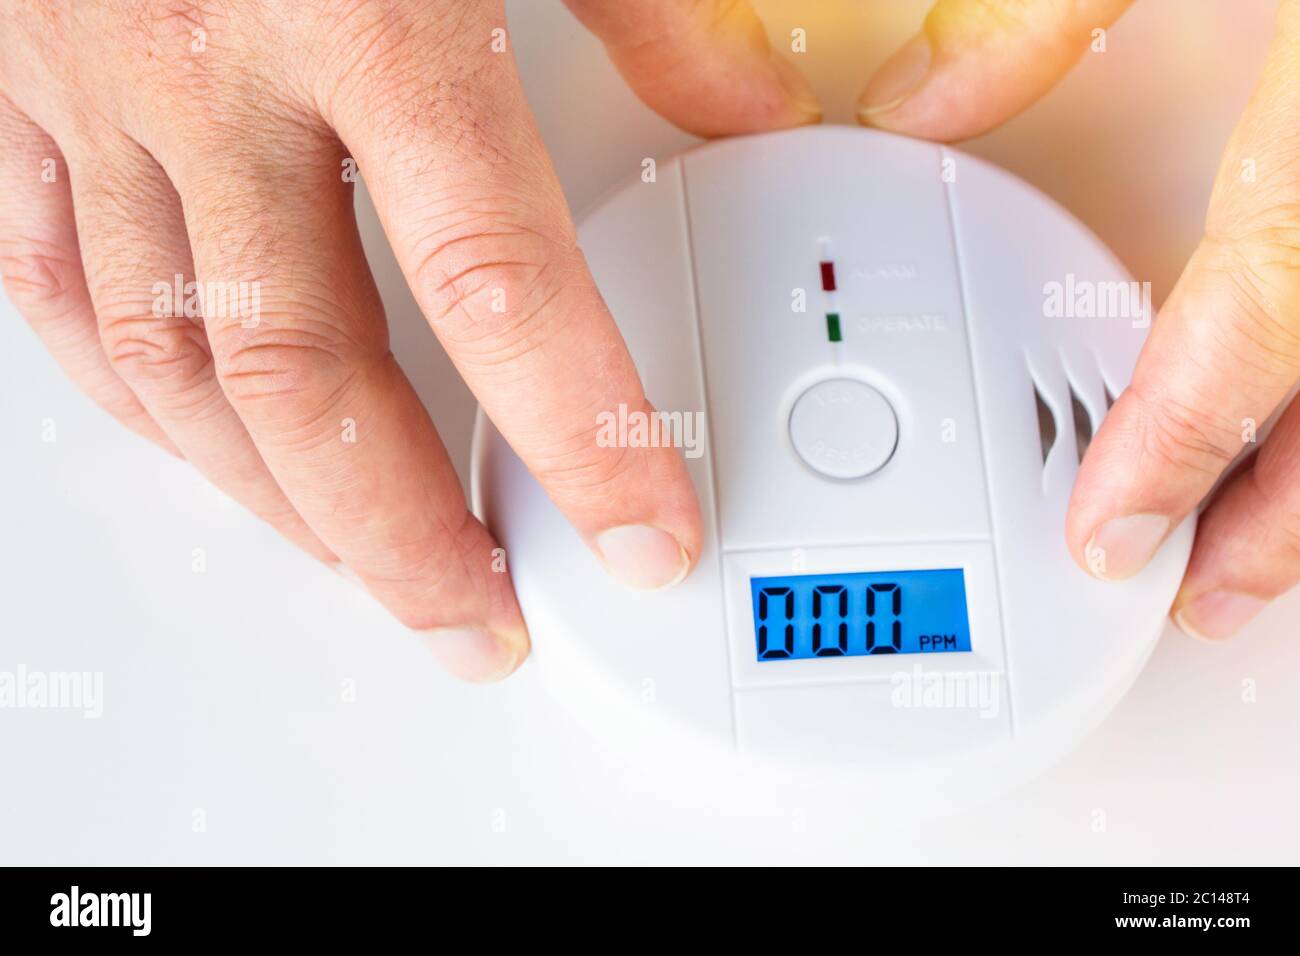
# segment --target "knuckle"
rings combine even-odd
[[[56,246],[33,239],[15,238],[0,242],[0,275],[6,290],[16,306],[33,321],[39,321],[61,310],[70,292],[79,285],[80,264],[76,256]]]
[[[599,510],[618,503],[616,499],[627,492],[628,488],[645,487],[650,478],[644,451],[629,445],[604,446],[598,440],[594,421],[590,428],[584,427],[569,434],[552,439],[546,447],[530,455],[531,466],[544,479],[549,491],[568,502],[580,503],[583,508]],[[651,414],[649,404],[639,406],[641,413]],[[635,409],[629,415],[639,414]]]
[[[183,316],[158,316],[136,307],[124,310],[110,309],[100,315],[100,338],[109,362],[123,379],[134,385],[146,385],[173,390],[180,390],[200,379],[212,360],[202,328]]]
[[[508,361],[536,347],[544,336],[558,333],[568,321],[582,312],[575,300],[596,295],[571,242],[554,240],[531,230],[501,225],[477,229],[452,239],[425,244],[414,269],[415,283],[425,293],[431,323],[442,339],[462,352],[493,362]]]
[[[381,553],[370,557],[366,566],[372,578],[387,586],[407,588],[416,587],[434,592],[444,587],[448,580],[455,578],[462,563],[455,543],[457,534],[454,530],[439,527],[434,531],[388,543]]]
[[[551,468],[544,470],[548,483],[558,496],[567,498],[570,502],[581,503],[584,508],[598,511],[610,509],[617,505],[619,496],[635,483],[629,480],[635,473],[642,459],[628,447],[613,449],[587,449],[582,453],[574,454],[562,462],[556,461]]]
[[[418,533],[385,543],[381,549],[364,557],[360,563],[370,584],[382,594],[388,595],[395,614],[404,625],[413,629],[422,630],[476,619],[478,610],[488,603],[485,580],[488,573],[485,556],[490,552],[490,538],[469,512],[465,511],[459,523],[444,524],[436,523]]]
[[[1263,339],[1265,345],[1286,350],[1287,356],[1300,362],[1300,317],[1296,307],[1300,300],[1300,228],[1277,228],[1259,231],[1246,241],[1233,243],[1228,268],[1237,313],[1250,325],[1270,334]]]
[[[1194,254],[1184,275],[1190,278],[1188,299],[1206,320],[1198,324],[1204,336],[1204,346],[1221,355],[1229,367],[1251,370],[1252,382],[1272,388],[1290,386],[1300,365],[1300,264],[1300,232],[1282,233],[1275,231],[1266,236],[1227,238],[1208,235]]]
[[[344,393],[361,366],[372,359],[355,343],[348,340],[327,323],[278,326],[264,317],[255,329],[236,324],[212,331],[212,342],[217,376],[227,397],[244,417],[255,416],[260,422],[306,428],[316,425]]]
[[[1164,395],[1154,396],[1141,387],[1135,385],[1126,390],[1120,400],[1136,404],[1136,419],[1141,430],[1141,447],[1162,464],[1176,470],[1198,472],[1210,478],[1216,477],[1241,449],[1239,430],[1209,420],[1203,412],[1183,405]]]

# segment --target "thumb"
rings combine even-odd
[[[614,64],[642,100],[655,111],[688,132],[710,136],[756,132],[818,122],[822,112],[812,88],[796,68],[773,49],[757,15],[745,0],[580,0],[564,0],[573,13],[603,41]]]
[[[948,141],[978,136],[1011,118],[1043,96],[1074,64],[1094,39],[1094,31],[1110,25],[1129,5],[1132,0],[1015,0],[1011,2],[939,0],[927,15],[922,31],[901,47],[872,78],[859,99],[859,122],[911,136]]]

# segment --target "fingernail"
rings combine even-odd
[[[1174,617],[1174,624],[1188,636],[1202,640],[1219,640],[1232,636],[1263,609],[1267,602],[1249,595],[1226,591],[1212,591],[1200,596],[1178,611]]]
[[[932,54],[930,41],[924,32],[913,37],[890,58],[870,82],[864,92],[859,110],[859,117],[868,120],[895,109],[920,88],[930,69]]]
[[[440,628],[421,632],[421,637],[441,664],[454,676],[471,682],[484,683],[499,680],[512,672],[520,661],[522,654],[516,643],[485,630],[468,628]]]
[[[774,51],[771,56],[773,68],[779,82],[789,97],[790,101],[801,114],[810,122],[814,122],[822,118],[823,112],[820,102],[808,81],[794,65]]]
[[[1096,577],[1107,580],[1121,580],[1132,576],[1144,568],[1164,540],[1171,523],[1167,516],[1155,514],[1140,514],[1111,519],[1100,526],[1085,547],[1085,555],[1089,571]]]
[[[607,530],[596,537],[596,545],[607,570],[618,580],[627,585],[643,589],[659,589],[675,585],[685,577],[689,567],[689,556],[673,536],[657,528],[638,525],[624,525]]]

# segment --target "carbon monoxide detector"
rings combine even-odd
[[[636,592],[610,578],[490,423],[479,415],[472,479],[476,510],[504,546],[543,679],[587,724],[632,749],[653,741],[787,767],[797,764],[891,780],[914,774],[964,793],[982,778],[1021,778],[1071,749],[1120,700],[1154,647],[1189,556],[1195,519],[1177,528],[1144,572],[1121,583],[1097,581],[1074,564],[1063,537],[1067,502],[1083,450],[1129,379],[1152,317],[1148,299],[1111,253],[1077,221],[1027,184],[981,160],[938,145],[847,127],[813,127],[709,143],[682,155],[610,195],[580,221],[580,244],[665,427],[682,437],[681,420],[698,421],[694,445],[682,449],[702,507],[707,542],[696,570],[681,584],[660,592]]]

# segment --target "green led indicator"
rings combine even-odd
[[[838,342],[842,341],[840,322],[840,318],[838,314],[833,312],[826,315],[828,337],[831,342]]]

